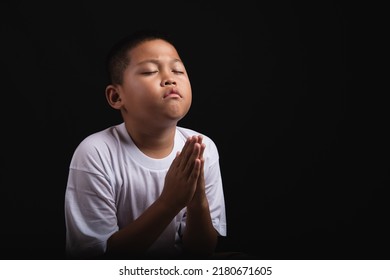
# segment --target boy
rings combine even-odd
[[[110,80],[105,92],[108,103],[111,107],[120,111],[124,122],[86,137],[75,150],[71,163],[65,197],[66,250],[71,258],[133,257],[144,258],[176,258],[180,256],[206,257],[212,255],[217,245],[218,236],[226,236],[225,206],[217,147],[211,139],[192,130],[177,126],[178,121],[182,119],[190,109],[192,98],[192,90],[186,70],[174,45],[165,37],[156,33],[140,32],[124,38],[113,47],[107,58],[107,68]]]

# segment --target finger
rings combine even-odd
[[[203,157],[203,153],[205,149],[205,144],[203,142],[203,136],[201,135],[198,135],[193,137],[196,137],[197,143],[198,143],[202,146],[201,147],[199,158],[201,159]]]
[[[200,148],[199,159],[203,159],[203,156],[206,146],[204,143],[202,143]]]
[[[189,177],[191,173],[194,168],[194,164],[195,165],[197,160],[199,160],[199,156],[201,148],[201,145],[197,144],[199,143],[194,143],[194,148],[192,152],[192,153],[188,159],[187,163],[184,170],[185,174],[188,174]]]
[[[191,156],[192,155],[194,150],[194,146],[196,143],[197,139],[193,137],[189,137],[186,142],[181,152],[181,158],[180,162],[179,167],[180,168],[184,170],[188,164],[189,161]]]
[[[199,189],[200,188],[204,188],[205,184],[204,173],[204,161],[205,163],[204,159],[201,159],[200,161],[201,165],[200,163],[200,168],[199,175],[197,183],[198,182]]]
[[[197,182],[201,173],[202,160],[196,158],[194,162],[193,169],[192,167],[190,176],[191,182]]]
[[[198,135],[197,138],[197,142],[200,144],[202,144],[203,140],[203,136],[202,135]]]
[[[176,156],[174,161],[175,161],[178,168],[180,168],[181,165],[183,165],[182,162],[185,154],[188,149],[188,147],[190,143],[190,138],[187,138],[187,139],[181,151],[177,151]]]

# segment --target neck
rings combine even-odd
[[[174,141],[176,126],[172,126],[168,128],[156,130],[157,129],[146,129],[148,128],[136,129],[135,127],[126,124],[126,129],[136,146],[146,155],[153,158],[163,158],[169,155],[172,151],[174,145]]]

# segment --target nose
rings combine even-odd
[[[161,81],[161,86],[169,86],[176,85],[176,81],[171,78],[167,78],[169,79],[165,79]]]
[[[169,86],[176,85],[176,81],[175,80],[172,76],[173,75],[165,75],[161,81],[161,86]]]

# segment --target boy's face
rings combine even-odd
[[[124,118],[128,120],[133,124],[137,123],[142,125],[165,126],[170,126],[185,116],[189,109],[192,101],[192,92],[190,82],[185,68],[175,48],[170,44],[162,40],[150,40],[142,43],[129,52],[130,62],[123,75],[123,83],[119,87],[119,93],[122,100],[122,111]]]

